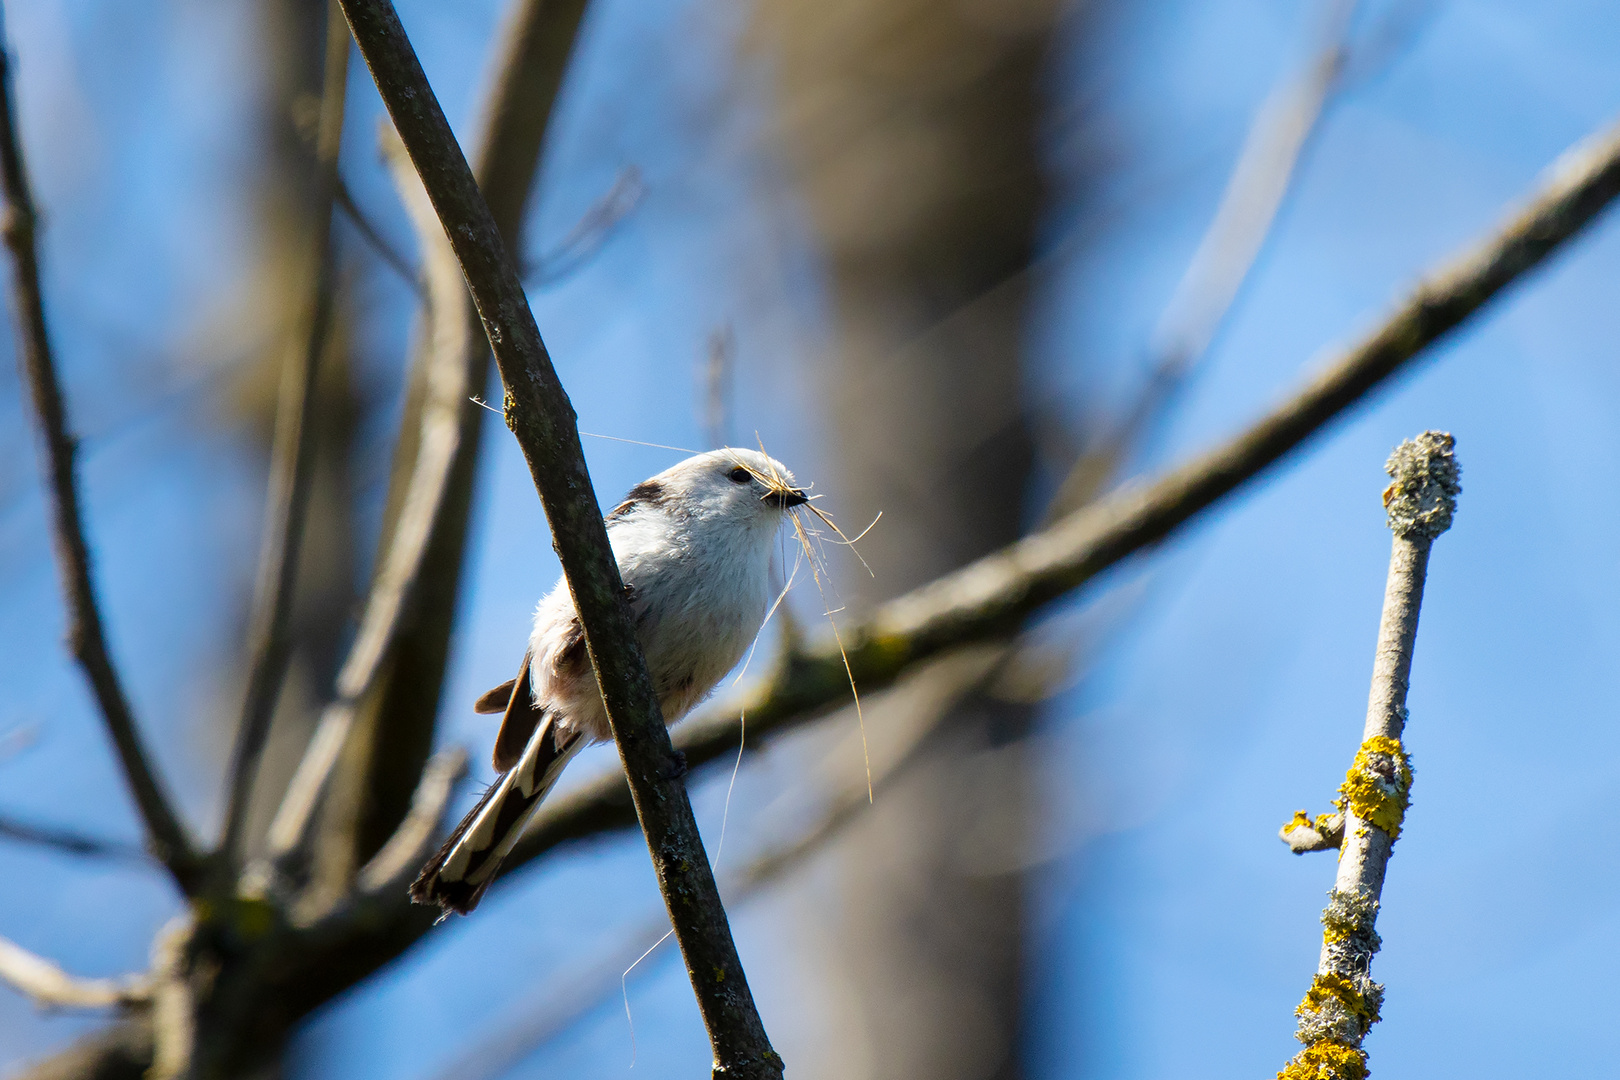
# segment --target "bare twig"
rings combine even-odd
[[[43,305],[36,245],[37,220],[18,134],[9,52],[0,42],[0,176],[8,203],[3,232],[13,260],[12,292],[19,342],[18,353],[38,417],[48,459],[47,475],[52,498],[53,538],[69,622],[68,641],[93,690],[155,853],[185,889],[195,882],[198,859],[142,743],[127,696],[108,650],[94,588],[74,467],[76,441],[70,433],[65,404],[56,371]]]
[[[1007,548],[888,603],[841,633],[855,679],[863,689],[876,690],[921,661],[962,644],[1005,636],[1044,604],[1075,590],[1117,563],[1162,541],[1201,512],[1254,479],[1371,394],[1586,225],[1620,192],[1620,129],[1610,129],[1579,145],[1555,163],[1525,207],[1497,232],[1428,276],[1382,325],[1340,355],[1293,397],[1223,446],[1196,458],[1145,487],[1124,489]],[[773,676],[742,698],[682,724],[675,743],[693,766],[735,753],[738,743],[735,717],[740,706],[748,715],[750,746],[759,747],[770,732],[799,725],[848,695],[847,679],[837,643],[822,639],[784,657]],[[607,775],[548,803],[504,865],[509,870],[561,842],[632,824],[623,778]]]
[[[621,170],[608,190],[586,210],[560,242],[525,269],[526,279],[531,288],[543,288],[556,284],[580,268],[601,246],[617,225],[632,212],[646,191],[639,170],[632,164]],[[407,258],[390,243],[358,204],[340,177],[337,192],[338,204],[363,238],[386,264],[408,283],[424,302],[430,295]]]
[[[331,228],[343,129],[350,43],[340,10],[334,0],[329,5],[323,90],[315,157],[316,176],[315,219],[311,243],[311,293],[303,329],[285,360],[277,412],[258,576],[248,638],[249,673],[229,778],[228,807],[220,846],[228,861],[238,859],[258,768],[291,653],[289,630],[298,567],[314,473],[316,446],[315,410],[319,361],[327,346],[334,301],[335,275]]]
[[[147,853],[136,846],[103,839],[56,827],[37,825],[6,817],[0,817],[0,837],[20,842],[47,847],[72,855],[96,858],[108,858],[150,865],[152,861]]]
[[[0,979],[30,997],[41,1007],[94,1009],[130,1006],[150,1002],[151,988],[149,981],[139,975],[117,979],[90,979],[71,976],[52,962],[0,936]]]
[[[575,603],[648,846],[713,1049],[716,1077],[781,1077],[781,1061],[770,1046],[751,996],[636,636],[628,604],[586,468],[573,413],[530,312],[519,275],[390,2],[386,0],[342,0],[354,37],[458,257],[506,387],[506,418],[530,466]]]
[[[618,224],[631,214],[640,202],[646,190],[639,170],[633,163],[620,170],[610,188],[585,211],[570,230],[550,251],[543,254],[525,269],[525,279],[532,288],[544,288],[563,280],[584,265],[601,247]]]
[[[1338,796],[1342,835],[1336,881],[1323,915],[1324,939],[1317,975],[1295,1014],[1300,1018],[1296,1036],[1306,1046],[1279,1074],[1280,1080],[1362,1080],[1366,1073],[1365,1035],[1378,1017],[1384,989],[1370,978],[1370,963],[1380,944],[1375,925],[1388,858],[1401,830],[1412,781],[1410,761],[1401,741],[1407,716],[1406,699],[1429,555],[1435,538],[1450,527],[1461,485],[1451,435],[1430,431],[1397,447],[1386,468],[1394,481],[1383,494],[1393,542],[1363,740]]]

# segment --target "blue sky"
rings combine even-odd
[[[1601,827],[1620,783],[1620,730],[1614,722],[1620,378],[1616,368],[1620,223],[1606,219],[1393,388],[1160,552],[1099,584],[1139,595],[1081,681],[1050,704],[1048,788],[1063,805],[1061,855],[1038,877],[1030,1042],[1036,1077],[1269,1076],[1293,1050],[1291,1013],[1314,968],[1329,857],[1291,857],[1274,835],[1295,807],[1323,810],[1359,739],[1389,540],[1377,500],[1390,447],[1429,426],[1455,432],[1465,477],[1457,526],[1437,544],[1412,678],[1414,804],[1388,877],[1376,973],[1389,997],[1368,1046],[1378,1077],[1598,1072],[1620,996],[1608,974],[1620,935],[1620,878]],[[46,211],[47,289],[77,423],[88,437],[84,476],[114,648],[188,813],[211,820],[221,742],[211,725],[258,525],[256,477],[196,395],[164,396],[238,357],[232,287],[244,259],[245,213],[232,194],[252,166],[235,72],[254,57],[243,8],[192,3],[8,8],[36,187]],[[585,270],[532,299],[585,431],[697,447],[694,367],[714,325],[735,325],[740,353],[738,426],[812,479],[823,461],[810,360],[824,341],[826,314],[815,259],[779,169],[759,147],[769,71],[734,58],[747,9],[698,0],[659,7],[601,0],[593,7],[550,147],[528,243],[544,251],[629,163],[642,171],[648,195]],[[1490,227],[1559,152],[1620,113],[1619,12],[1598,3],[1423,4],[1406,44],[1337,102],[1307,158],[1260,264],[1147,469],[1210,446],[1291,390],[1326,352],[1372,324],[1425,268]],[[1278,78],[1304,62],[1314,8],[1292,0],[1144,5],[1115,19],[1092,67],[1057,56],[1050,81],[1054,105],[1083,101],[1105,120],[1112,168],[1089,246],[1044,284],[1031,344],[1032,392],[1075,404],[1129,391],[1145,341],[1212,211],[1252,113]],[[600,955],[657,909],[640,842],[631,836],[527,872],[396,967],[319,1015],[294,1043],[294,1076],[429,1077],[470,1033],[499,1030],[505,1010]],[[58,647],[60,619],[30,462],[0,474],[0,729],[33,741],[0,764],[0,809],[128,838],[137,835],[86,695]],[[454,704],[509,676],[533,601],[557,573],[523,462],[500,425],[491,425],[465,612],[447,691],[443,738],[487,747],[493,726]],[[0,847],[0,874],[27,883],[0,912],[0,932],[90,975],[134,969],[176,901],[162,881],[139,869],[82,864],[10,844]],[[825,1037],[825,1008],[799,992],[814,968],[802,897],[842,896],[833,866],[823,864],[734,913],[740,942],[772,1033],[790,1065]],[[400,8],[457,131],[469,133],[497,7],[412,0]],[[637,1076],[693,1075],[708,1052],[679,964],[667,955],[631,982]],[[631,1038],[616,995],[509,1075],[620,1076],[631,1063]],[[410,239],[371,147],[379,111],[357,64],[345,170],[393,237]],[[377,273],[359,287],[381,317],[363,342],[379,386],[408,343],[404,287]],[[63,1041],[87,1021],[38,1014],[0,990],[0,1042],[13,1062]],[[669,463],[659,450],[587,439],[603,501]],[[784,754],[746,768],[730,807],[742,844],[768,805]],[[29,447],[11,365],[0,377],[0,447],[12,460]],[[717,829],[725,779],[707,778],[697,792],[700,821]],[[1051,167],[1061,175],[1075,151],[1055,139]]]

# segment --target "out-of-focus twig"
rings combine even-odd
[[[412,268],[408,259],[394,247],[382,233],[355,199],[343,177],[339,173],[334,193],[337,205],[344,213],[361,237],[373,250],[425,303],[428,299],[428,292],[416,271]]]
[[[302,328],[284,362],[273,441],[260,560],[247,644],[249,671],[230,770],[226,814],[220,847],[229,862],[239,857],[255,781],[292,648],[289,632],[299,561],[314,476],[319,362],[327,346],[336,288],[331,230],[343,130],[350,42],[340,9],[330,0],[323,87],[315,155],[315,221],[311,241],[311,291]]]
[[[1428,275],[1386,321],[1341,353],[1294,396],[1233,439],[1146,485],[1126,488],[998,552],[884,605],[865,620],[840,630],[853,678],[866,691],[887,685],[916,664],[957,646],[1004,636],[1045,604],[1082,586],[1111,566],[1160,542],[1198,514],[1257,477],[1372,393],[1592,221],[1620,192],[1620,128],[1611,128],[1579,144],[1552,166],[1525,206],[1497,231]],[[802,724],[848,695],[848,678],[837,641],[821,639],[785,655],[773,676],[753,691],[685,723],[676,734],[676,745],[694,766],[737,752],[736,714],[746,708],[751,746],[760,746],[758,736]],[[608,775],[549,801],[504,864],[508,871],[562,842],[634,824],[622,777]]]
[[[100,838],[57,827],[37,825],[8,817],[0,817],[0,838],[46,847],[77,856],[114,859],[151,866],[151,857],[137,846]]]
[[[638,169],[633,164],[622,169],[608,190],[586,210],[556,247],[537,258],[525,270],[526,282],[533,288],[544,288],[553,285],[574,273],[599,249],[616,226],[634,211],[646,191]],[[381,233],[340,178],[337,193],[338,203],[362,237],[388,266],[409,284],[422,300],[428,300],[429,293],[407,259]]]
[[[571,405],[555,373],[528,304],[519,274],[389,0],[342,0],[353,35],[460,263],[506,388],[505,417],[525,456],[551,528],[653,862],[713,1050],[716,1077],[780,1078],[783,1064],[770,1045],[754,1003],[636,635],[630,609],[589,478]]]
[[[151,987],[148,980],[138,975],[119,979],[91,979],[72,976],[52,962],[0,936],[0,979],[30,997],[41,1007],[95,1009],[127,1006],[148,1003],[151,997]]]
[[[585,211],[564,238],[525,269],[525,280],[533,288],[543,288],[561,281],[576,271],[598,251],[618,224],[631,214],[644,196],[646,190],[639,168],[629,164],[619,172],[610,188]]]
[[[144,748],[129,701],[108,649],[94,587],[74,464],[77,443],[70,431],[44,311],[36,243],[37,219],[18,133],[10,57],[0,28],[0,180],[4,185],[7,207],[3,231],[13,261],[12,290],[20,359],[43,437],[52,510],[53,538],[68,618],[68,642],[91,686],[145,825],[154,854],[167,866],[184,889],[196,882],[199,859]]]
[[[1265,99],[1252,122],[1215,213],[1148,341],[1148,379],[1135,401],[1084,450],[1054,496],[1045,518],[1049,522],[1080,506],[1129,459],[1143,438],[1161,426],[1163,417],[1218,332],[1271,233],[1279,211],[1295,177],[1299,161],[1341,81],[1349,56],[1349,27],[1358,5],[1357,0],[1327,0],[1320,46],[1303,73],[1287,75]]]
[[[1279,1080],[1363,1080],[1367,1072],[1363,1039],[1378,1018],[1384,988],[1371,979],[1370,962],[1381,945],[1375,927],[1388,858],[1401,831],[1412,782],[1412,769],[1402,738],[1407,717],[1406,698],[1429,556],[1435,539],[1450,527],[1461,488],[1452,436],[1430,430],[1396,448],[1386,467],[1393,480],[1383,495],[1389,525],[1394,535],[1363,740],[1338,795],[1342,834],[1335,884],[1322,917],[1325,930],[1318,970],[1296,1013],[1299,1020],[1296,1036],[1306,1047],[1279,1072]]]
[[[702,425],[709,448],[718,448],[729,445],[732,391],[736,358],[736,340],[734,330],[727,324],[717,329],[710,335],[702,369]]]
[[[1327,0],[1325,40],[1304,72],[1283,82],[1267,98],[1253,120],[1215,214],[1158,323],[1149,345],[1159,379],[1191,366],[1204,354],[1253,266],[1293,180],[1300,157],[1325,110],[1346,63],[1348,28],[1357,6],[1356,0]]]

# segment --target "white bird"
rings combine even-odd
[[[770,563],[773,541],[787,513],[808,500],[787,469],[760,451],[727,448],[691,457],[633,488],[606,518],[608,535],[635,617],[637,634],[666,722],[672,725],[702,700],[741,658],[762,625],[770,599]],[[413,901],[464,914],[473,909],[567,763],[585,746],[613,738],[567,582],[562,579],[538,604],[531,635],[517,677],[481,695],[474,707],[480,713],[505,712],[492,754],[499,777],[425,866],[410,890]]]

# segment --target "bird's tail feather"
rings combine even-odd
[[[418,904],[437,904],[445,911],[466,914],[475,908],[502,861],[510,851],[571,758],[582,748],[584,739],[576,732],[559,732],[553,716],[547,715],[537,726],[517,764],[497,780],[456,827],[435,856],[423,868],[410,890],[411,899]]]

